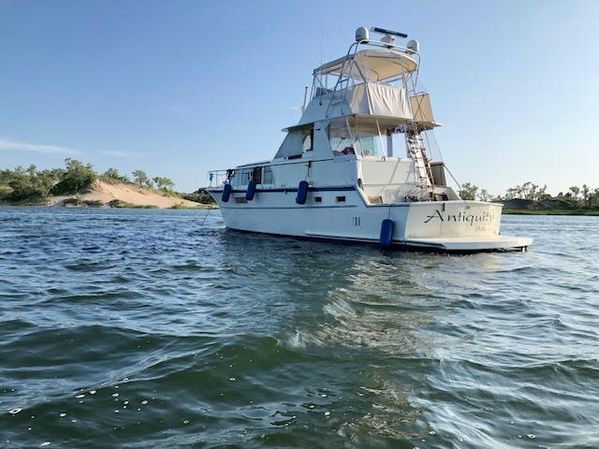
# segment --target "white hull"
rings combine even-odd
[[[211,190],[212,195],[219,204],[227,228],[244,231],[305,238],[374,243],[379,243],[382,221],[388,218],[394,221],[392,245],[458,252],[523,249],[533,243],[531,238],[499,236],[499,229],[502,205],[493,203],[458,201],[404,203],[389,205],[365,205],[356,189],[346,190],[312,192],[305,205],[295,204],[295,193],[291,188],[289,192],[273,191],[259,191],[251,202],[237,204],[235,198],[245,198],[244,191],[232,194],[229,202],[223,203],[220,198],[221,190]],[[342,195],[346,198],[345,204],[334,204],[336,197]],[[323,198],[319,204],[314,203],[315,196]]]

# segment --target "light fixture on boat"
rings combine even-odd
[[[410,52],[414,53],[418,53],[419,51],[419,42],[416,40],[409,40],[407,44],[407,48]]]
[[[368,42],[369,40],[369,32],[367,28],[362,26],[361,26],[356,29],[355,36],[356,43],[357,42]]]

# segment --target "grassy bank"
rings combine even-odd
[[[510,215],[557,215],[580,216],[599,216],[599,209],[541,209],[537,210],[523,209],[503,209],[503,214]]]

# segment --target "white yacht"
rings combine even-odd
[[[209,191],[220,207],[227,229],[304,238],[376,243],[384,247],[392,246],[462,252],[516,249],[526,249],[532,242],[531,238],[500,235],[502,204],[477,201],[465,201],[447,184],[445,163],[431,158],[431,131],[439,125],[434,119],[429,95],[419,87],[420,55],[418,42],[410,39],[405,46],[394,43],[399,39],[408,38],[406,34],[384,29],[359,27],[346,55],[317,67],[313,72],[313,82],[308,104],[307,87],[299,123],[284,130],[287,135],[271,161],[246,164],[229,169],[209,172]]]

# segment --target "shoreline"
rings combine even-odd
[[[198,210],[219,209],[218,205],[212,204],[198,203],[194,206],[177,204],[169,207],[161,207],[150,204],[135,204],[119,201],[113,204],[105,203],[100,204],[83,200],[78,204],[66,203],[68,204],[57,204],[48,199],[47,201],[33,202],[12,202],[0,201],[0,207],[36,207],[59,208],[80,208],[117,209],[152,209],[181,210]],[[502,215],[548,215],[571,216],[599,216],[599,210],[593,209],[552,209],[538,210],[516,209],[503,209]]]
[[[199,210],[218,209],[218,206],[211,204],[197,203],[197,205],[188,205],[176,204],[169,207],[162,207],[152,204],[135,204],[123,202],[119,202],[114,204],[104,203],[100,204],[96,203],[83,201],[79,204],[54,204],[50,201],[32,203],[34,202],[25,202],[21,203],[17,202],[5,202],[0,201],[0,207],[31,207],[57,209],[132,209],[138,209],[173,210]]]
[[[550,209],[538,210],[516,209],[504,209],[502,212],[503,215],[550,215],[573,216],[599,216],[599,210],[595,209]]]

